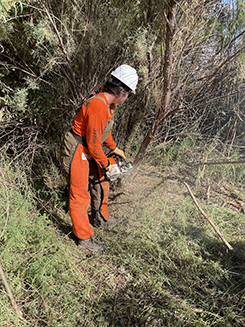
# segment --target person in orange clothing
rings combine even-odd
[[[121,103],[126,100],[130,93],[135,93],[136,88],[138,81],[138,76],[135,69],[128,65],[121,65],[112,72],[102,91],[85,102],[73,122],[71,131],[66,134],[64,143],[63,156],[63,162],[65,170],[69,176],[69,182],[70,186],[69,195],[69,206],[70,214],[73,225],[73,232],[77,239],[78,246],[94,252],[99,252],[105,250],[105,244],[95,238],[93,223],[97,224],[99,220],[102,227],[112,228],[118,225],[118,220],[109,219],[108,210],[109,182],[105,175],[106,171],[111,172],[112,167],[102,148],[102,143],[113,153],[120,156],[125,159],[125,155],[123,151],[119,149],[113,139],[111,132],[113,124],[114,112],[115,105]],[[88,211],[90,204],[92,209],[92,219],[89,220]]]

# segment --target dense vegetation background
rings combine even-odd
[[[139,1],[27,0],[23,1],[0,0],[0,197],[0,234],[2,278],[5,274],[15,300],[10,301],[4,282],[0,284],[0,323],[4,326],[236,326],[244,326],[244,268],[245,264],[244,235],[244,184],[245,54],[245,4],[242,0],[226,1],[143,0]],[[117,214],[124,222],[117,234],[99,232],[100,237],[109,242],[109,251],[100,257],[91,257],[78,251],[68,236],[71,227],[62,192],[65,182],[61,172],[59,150],[62,136],[68,129],[81,103],[101,86],[114,68],[123,63],[131,64],[139,73],[139,82],[136,95],[117,109],[114,136],[116,141],[138,168],[138,173],[132,183],[127,182],[121,191],[115,188],[111,203],[123,195],[131,211],[119,204],[110,207],[111,215]],[[197,210],[183,189],[183,181],[189,182],[213,220],[226,231],[226,235],[237,250],[236,255],[231,257],[204,223],[195,221]],[[174,185],[164,182],[168,180],[175,181]],[[135,180],[140,187],[134,190]],[[221,165],[203,165],[211,162]]]

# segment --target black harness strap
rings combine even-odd
[[[102,186],[102,184],[100,180],[99,170],[97,165],[95,162],[97,172],[98,180],[98,181],[93,184],[98,184],[100,185],[101,193],[101,200],[100,204],[99,209],[97,209],[91,205],[92,209],[95,211],[96,215],[95,219],[96,217],[97,219],[97,216],[98,212],[100,216],[104,222],[108,222],[107,221],[103,215],[101,211],[102,209],[102,205],[104,198],[104,190]]]

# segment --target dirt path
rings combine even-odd
[[[136,212],[135,211],[146,207],[150,208],[156,199],[163,201],[170,206],[175,205],[182,202],[187,193],[184,184],[177,175],[173,175],[173,173],[169,170],[167,174],[165,171],[155,170],[158,168],[144,165],[137,169],[132,175],[125,178],[119,185],[112,183],[109,201],[109,211],[111,217],[116,218],[119,216],[126,219]]]

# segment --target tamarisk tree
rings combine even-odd
[[[160,59],[156,68],[158,70],[156,86],[157,91],[155,101],[157,105],[154,116],[137,154],[134,163],[139,164],[143,159],[149,145],[153,139],[156,140],[159,136],[163,128],[164,124],[176,115],[181,115],[189,110],[193,116],[200,117],[206,109],[219,100],[219,101],[233,92],[228,90],[228,86],[234,83],[237,67],[235,63],[237,58],[242,55],[244,48],[244,44],[242,41],[244,31],[240,31],[238,35],[233,31],[232,38],[229,34],[229,40],[225,46],[223,37],[220,41],[220,33],[221,17],[224,17],[228,7],[216,1],[186,1],[170,0],[167,7],[162,8],[162,15],[164,22],[162,29],[164,32],[161,42],[155,45],[155,53],[159,53],[156,47],[161,47],[165,49],[164,54]]]

